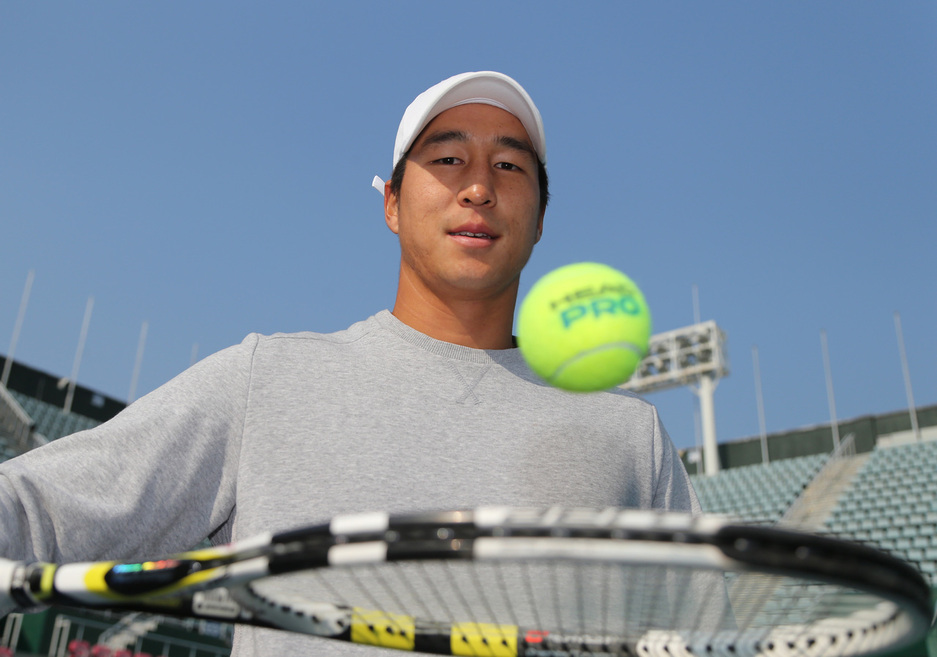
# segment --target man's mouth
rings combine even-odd
[[[450,235],[459,236],[464,236],[474,238],[486,239],[490,240],[495,238],[491,235],[486,233],[482,233],[465,231],[451,232]]]

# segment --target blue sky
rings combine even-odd
[[[730,441],[759,433],[751,347],[758,345],[768,431],[777,431],[829,421],[820,332],[828,335],[837,414],[840,419],[907,408],[893,315],[900,312],[917,405],[937,404],[937,5],[932,2],[662,2],[658,3],[424,2],[6,2],[0,5],[0,351],[7,353],[28,271],[36,274],[15,358],[58,375],[71,373],[87,297],[96,299],[78,380],[119,399],[129,394],[141,324],[150,325],[136,395],[152,390],[188,366],[195,344],[200,358],[257,331],[337,330],[393,304],[399,253],[370,178],[389,175],[396,124],[412,97],[444,77],[467,70],[498,69],[518,79],[536,100],[546,122],[552,197],[543,235],[522,281],[522,294],[541,274],[571,261],[601,261],[627,272],[646,292],[658,333],[694,323],[693,285],[698,287],[701,318],[715,320],[728,335],[732,372],[715,391],[718,439]],[[677,446],[695,444],[694,395],[682,389],[652,395]]]

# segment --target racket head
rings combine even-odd
[[[112,572],[119,564],[61,566],[42,597],[48,602],[141,610],[272,627],[375,646],[453,655],[534,655],[556,657],[590,654],[626,656],[725,654],[742,655],[861,655],[900,647],[925,635],[933,616],[930,588],[912,566],[872,548],[823,536],[773,528],[733,524],[717,517],[635,510],[489,507],[475,510],[403,515],[365,514],[335,517],[332,522],[267,536],[228,547],[178,555],[174,561],[193,564],[170,584],[146,588],[118,587],[103,574],[95,590],[88,590],[88,568]]]
[[[339,518],[329,526],[335,542],[329,553],[329,568],[255,582],[246,587],[239,600],[276,626],[297,622],[310,600],[332,600],[334,607],[313,606],[311,614],[344,639],[366,644],[447,654],[571,654],[575,652],[622,655],[711,653],[715,649],[734,654],[865,654],[906,644],[926,633],[933,614],[928,584],[912,566],[872,548],[823,536],[773,528],[735,524],[710,516],[613,509],[519,509],[492,507],[477,510],[403,516],[366,515]]]

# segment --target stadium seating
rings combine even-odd
[[[824,525],[830,532],[843,537],[874,545],[916,565],[933,586],[937,587],[937,441],[926,441],[885,448],[876,447],[840,499]]]
[[[865,461],[838,499],[823,524],[823,530],[841,537],[873,545],[912,563],[923,573],[933,587],[937,588],[937,441],[925,441],[890,447],[878,447],[864,457]],[[692,475],[691,479],[705,511],[731,516],[745,522],[772,524],[777,522],[823,466],[828,457],[820,455],[781,460],[769,464],[746,466],[723,471],[714,476]]]
[[[54,440],[70,434],[97,426],[101,422],[73,413],[65,413],[62,408],[36,399],[15,391],[9,391],[27,414],[32,418],[36,425],[35,431],[43,436],[48,440]]]
[[[18,451],[17,447],[4,435],[0,435],[0,462],[5,461],[17,455]]]
[[[711,513],[730,515],[746,522],[769,524],[776,522],[810,482],[829,457],[825,453],[776,461],[771,463],[746,466],[725,470],[714,476],[691,475],[691,479],[704,510]]]

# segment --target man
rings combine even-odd
[[[210,356],[96,429],[68,437],[0,466],[0,556],[60,561],[142,557],[182,550],[208,537],[219,543],[324,520],[338,513],[377,510],[395,512],[502,504],[654,507],[699,511],[689,481],[653,406],[623,391],[577,395],[546,386],[531,373],[512,344],[511,330],[520,274],[543,230],[546,201],[546,150],[540,114],[526,92],[508,76],[484,71],[449,78],[418,97],[403,116],[395,147],[394,175],[383,187],[386,225],[400,237],[401,259],[398,291],[394,307],[335,334],[304,333],[248,336],[242,343]],[[362,648],[261,629],[238,628],[234,656],[356,653]]]

